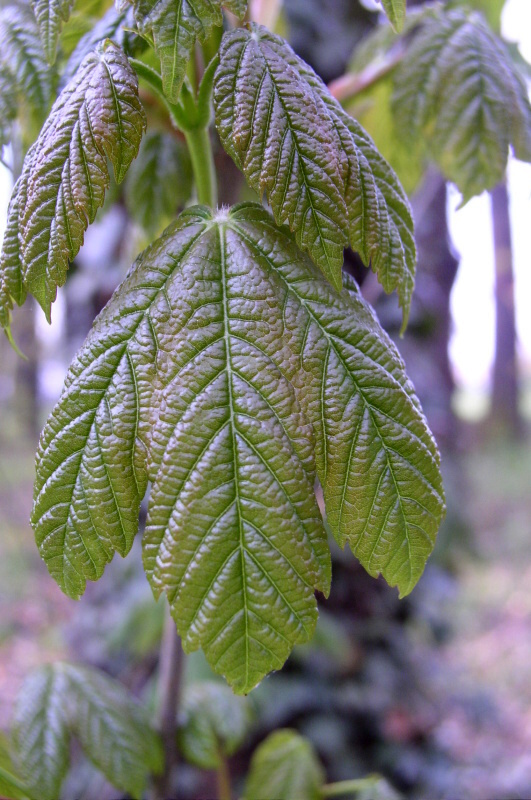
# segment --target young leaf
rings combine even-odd
[[[313,71],[299,58],[283,40],[254,24],[250,30],[241,29],[225,34],[220,51],[220,63],[215,77],[214,96],[216,123],[223,145],[244,172],[250,184],[257,192],[266,194],[277,223],[288,224],[301,248],[306,250],[334,286],[340,289],[344,247],[349,242],[378,274],[386,291],[397,289],[406,321],[413,287],[416,257],[409,206],[398,180],[361,127],[345,113]]]
[[[177,102],[186,72],[186,68],[193,51],[197,39],[203,42],[211,35],[213,27],[223,25],[222,7],[243,18],[247,5],[247,0],[132,0],[139,30],[152,36],[155,49],[160,59],[164,92],[170,101]]]
[[[15,303],[22,306],[27,294],[23,280],[23,269],[20,254],[19,229],[19,211],[20,203],[25,197],[26,190],[25,177],[21,176],[15,184],[8,209],[8,214],[2,249],[0,257],[0,324],[5,330],[9,330],[11,311]]]
[[[108,38],[113,40],[117,44],[122,46],[124,37],[120,26],[126,22],[127,12],[119,12],[113,5],[80,39],[69,57],[61,76],[61,87],[65,85],[74,77],[84,59],[102,42]]]
[[[327,541],[313,491],[314,475],[311,429],[301,413],[293,388],[267,353],[268,342],[280,343],[284,320],[270,269],[248,252],[225,211],[214,218],[202,211],[189,212],[165,238],[164,257],[177,265],[150,312],[160,349],[156,420],[151,448],[153,482],[143,543],[145,569],[156,596],[165,591],[186,652],[202,647],[214,670],[224,675],[237,693],[247,693],[272,669],[280,669],[294,644],[309,640],[318,617],[314,589],[329,592],[330,566]],[[188,235],[184,224],[202,224],[201,237],[183,258],[176,257]],[[144,285],[163,278],[160,263],[149,258],[144,261]]]
[[[116,179],[120,183],[137,152],[145,125],[145,116],[139,100],[136,75],[119,47],[108,41],[99,50],[86,58],[75,77],[59,96],[35,145],[26,156],[21,180],[26,189],[23,204],[18,193],[18,223],[19,255],[25,287],[36,297],[49,319],[51,303],[56,297],[57,286],[64,284],[69,261],[75,257],[83,240],[84,232],[102,204],[109,181],[107,158],[112,162]],[[2,258],[4,270],[15,270],[16,264],[4,247]]]
[[[381,572],[387,582],[398,587],[402,596],[410,592],[419,578],[433,546],[444,508],[438,452],[397,350],[349,279],[340,297],[300,253],[288,236],[278,231],[265,211],[254,205],[232,211],[233,225],[250,257],[277,275],[277,292],[285,323],[282,334],[267,351],[295,386],[303,411],[315,429],[317,470],[324,494],[328,521],[340,545],[348,544],[371,576]],[[287,342],[285,351],[278,342]]]
[[[42,800],[55,800],[59,797],[61,783],[67,772],[69,761],[69,745],[70,735],[66,708],[67,682],[65,674],[51,665],[47,665],[32,673],[25,681],[16,702],[13,732],[13,739],[18,767],[27,784],[30,796]]]
[[[501,41],[491,32],[479,14],[452,10],[442,11],[426,19],[417,34],[405,60],[396,72],[393,108],[398,129],[412,148],[425,137],[428,142],[430,152],[447,178],[456,183],[465,201],[498,183],[505,173],[509,144],[513,149],[516,157],[531,162],[531,109],[525,87]]]
[[[321,764],[310,742],[295,731],[286,729],[273,732],[256,750],[252,759],[244,793],[244,800],[306,800],[322,800],[322,789],[325,777]]]
[[[95,670],[62,663],[41,667],[27,678],[17,699],[14,727],[14,743],[21,770],[27,781],[31,796],[43,800],[55,800],[60,794],[60,786],[68,768],[70,756],[70,738],[73,733],[79,740],[87,755],[112,784],[135,797],[141,797],[148,775],[161,771],[162,754],[159,739],[150,727],[148,716],[120,684]]]
[[[18,101],[18,115],[24,118],[24,126],[27,130],[29,140],[34,139],[50,106],[55,75],[46,62],[34,18],[29,9],[21,5],[8,5],[0,10],[0,62],[9,77],[7,84]]]
[[[179,744],[184,757],[191,763],[203,769],[213,770],[218,768],[223,758],[231,755],[241,746],[249,725],[248,707],[243,698],[236,696],[226,685],[210,681],[194,684],[187,692],[184,698],[181,725],[179,733]]]
[[[130,169],[125,186],[126,203],[130,214],[144,229],[149,234],[154,235],[162,230],[176,213],[179,207],[183,207],[190,197],[192,189],[192,172],[187,147],[173,135],[157,132],[147,134],[143,141],[137,158]]]
[[[122,685],[96,670],[67,664],[55,665],[66,672],[71,710],[70,726],[80,742],[86,754],[113,785],[138,798],[142,796],[148,777],[162,770],[162,751],[158,737],[151,729],[147,712],[135,702]]]
[[[53,65],[55,61],[59,37],[63,23],[68,21],[74,0],[31,0],[31,5],[36,18],[45,53],[49,64]]]
[[[393,28],[396,32],[400,32],[403,28],[406,15],[406,0],[380,0],[386,14]]]

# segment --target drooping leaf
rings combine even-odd
[[[18,252],[25,286],[37,299],[48,317],[57,289],[65,281],[69,261],[75,257],[83,241],[84,232],[102,204],[109,181],[107,158],[112,163],[116,180],[121,181],[137,152],[145,125],[145,116],[139,100],[137,78],[121,49],[108,40],[99,50],[86,58],[75,77],[59,96],[35,145],[26,156],[21,180],[26,190],[23,203],[18,192]],[[16,265],[5,247],[2,254],[3,270],[15,270]]]
[[[8,330],[10,326],[10,317],[14,304],[22,305],[27,295],[23,280],[23,268],[20,253],[19,230],[19,213],[20,201],[24,199],[26,191],[25,177],[21,176],[17,181],[14,187],[8,210],[8,214],[2,249],[0,257],[0,324],[4,329]]]
[[[325,777],[323,768],[310,742],[295,731],[284,728],[273,733],[258,747],[253,756],[244,791],[244,800],[309,800],[323,800],[322,789]]]
[[[438,452],[398,352],[359,293],[353,290],[353,282],[346,277],[347,287],[340,296],[320,276],[311,263],[301,257],[291,241],[275,229],[267,214],[253,206],[234,214],[234,226],[248,246],[251,258],[261,259],[277,274],[279,296],[285,322],[282,341],[289,341],[287,354],[276,342],[270,351],[296,389],[303,411],[315,429],[317,472],[323,489],[328,521],[339,544],[348,543],[370,575],[381,573],[390,585],[397,585],[402,596],[411,591],[420,576],[433,545],[444,510],[444,504]],[[260,242],[274,236],[277,243],[278,256]]]
[[[25,135],[30,142],[34,139],[50,107],[55,79],[55,75],[46,62],[34,17],[29,8],[21,5],[8,5],[0,10],[0,63],[3,72],[2,93],[11,90],[11,103],[16,102],[16,114],[21,119]],[[4,102],[8,99],[6,95]]]
[[[218,769],[222,759],[233,754],[241,745],[248,729],[250,719],[248,706],[243,698],[236,696],[226,685],[209,681],[193,684],[187,691],[183,703],[183,710],[179,734],[179,744],[184,757],[191,763],[203,769]]]
[[[377,273],[386,291],[397,289],[406,321],[413,287],[416,257],[409,206],[399,182],[368,136],[331,96],[322,82],[283,40],[254,24],[250,30],[239,29],[225,34],[220,51],[220,64],[215,77],[214,96],[217,127],[224,146],[244,172],[251,186],[261,194],[265,193],[278,223],[288,224],[301,248],[306,250],[334,286],[340,289],[344,247],[349,243]]]
[[[67,696],[67,680],[65,674],[51,665],[47,665],[34,672],[26,679],[18,696],[15,711],[13,735],[17,765],[28,786],[30,796],[42,800],[58,800],[61,783],[67,772],[69,761],[69,743],[70,737],[65,700]]]
[[[214,27],[223,25],[222,7],[243,18],[247,5],[247,0],[132,0],[139,30],[150,35],[153,40],[155,49],[160,59],[164,92],[172,102],[177,102],[186,72],[186,68],[193,51],[197,39],[203,43],[210,36]]]
[[[380,0],[382,6],[393,28],[396,32],[400,32],[403,28],[406,15],[406,0]]]
[[[127,207],[132,217],[151,235],[159,234],[176,213],[179,207],[183,207],[190,197],[192,189],[192,172],[187,147],[172,134],[154,132],[148,134],[144,139],[137,158],[130,169],[125,186]]]
[[[149,775],[160,771],[162,758],[160,742],[150,727],[148,715],[133,699],[120,684],[95,670],[64,663],[42,666],[27,678],[17,699],[14,726],[14,741],[21,772],[25,777],[32,797],[41,800],[55,800],[59,797],[61,784],[68,768],[70,757],[70,738],[72,734],[78,738],[86,754],[112,784],[135,797],[140,797]]]
[[[269,670],[280,667],[295,643],[308,640],[316,621],[314,589],[329,590],[329,551],[312,490],[314,449],[330,522],[340,543],[350,542],[371,575],[380,572],[404,594],[412,589],[430,552],[443,508],[437,452],[398,354],[358,294],[347,290],[340,296],[261,207],[252,204],[214,215],[202,208],[189,209],[139,259],[101,316],[70,370],[64,391],[44,430],[38,456],[33,523],[40,552],[61,588],[75,598],[83,592],[86,579],[97,579],[115,550],[124,555],[130,547],[148,477],[153,483],[143,544],[145,569],[156,594],[166,593],[186,651],[203,647],[210,664],[240,692],[249,691]]]
[[[328,593],[330,576],[329,550],[313,491],[314,474],[311,429],[301,413],[293,388],[267,353],[266,338],[278,342],[282,334],[282,314],[267,269],[247,252],[225,211],[213,220],[205,211],[180,218],[203,228],[199,240],[184,258],[175,256],[188,232],[180,223],[164,241],[164,262],[146,260],[143,281],[162,280],[164,264],[177,265],[150,312],[163,358],[158,366],[161,384],[157,392],[157,413],[151,448],[152,463],[156,464],[143,543],[145,570],[156,595],[165,592],[186,652],[202,648],[214,670],[224,675],[237,693],[248,693],[271,669],[280,669],[294,644],[309,640],[318,617],[314,589]]]
[[[31,0],[31,5],[36,18],[46,57],[50,66],[55,63],[59,37],[63,23],[68,21],[75,0]]]
[[[425,20],[416,36],[405,60],[395,74],[394,115],[400,132],[412,148],[423,139],[427,141],[430,153],[448,179],[456,183],[466,201],[476,194],[493,187],[504,177],[510,144],[517,158],[531,162],[531,109],[525,87],[501,41],[491,32],[479,14],[452,10],[442,11]]]

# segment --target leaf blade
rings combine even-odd
[[[31,0],[31,5],[37,21],[41,38],[48,63],[52,65],[55,63],[59,38],[63,23],[68,21],[75,0]]]
[[[279,800],[321,800],[325,778],[323,769],[310,742],[295,731],[285,729],[274,732],[258,747],[253,755],[244,791],[244,800],[268,800],[273,797]]]

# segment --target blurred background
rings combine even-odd
[[[531,798],[531,447],[531,165],[510,161],[506,185],[460,206],[461,196],[428,164],[411,190],[420,253],[416,293],[409,328],[399,339],[400,313],[394,297],[383,296],[374,278],[347,253],[347,264],[400,348],[442,452],[448,512],[433,555],[417,588],[403,601],[383,582],[368,578],[350,553],[334,550],[333,592],[322,608],[314,642],[296,649],[282,673],[269,677],[247,700],[254,720],[244,747],[230,762],[237,787],[254,746],[269,732],[280,727],[295,727],[312,740],[332,781],[378,772],[402,795],[413,800]],[[54,307],[51,328],[31,301],[15,313],[12,333],[28,360],[20,360],[3,337],[0,341],[0,730],[9,728],[14,698],[25,676],[37,665],[60,658],[101,667],[148,700],[153,692],[164,611],[153,600],[141,566],[139,546],[123,561],[116,557],[99,583],[91,586],[79,604],[64,597],[39,559],[29,524],[36,444],[48,412],[59,396],[66,369],[93,321],[148,238],[128,210],[127,187],[115,192],[93,226]],[[279,24],[298,53],[329,83],[354,68],[361,43],[378,22],[378,5],[368,0],[285,0]],[[527,0],[506,0],[501,17],[504,38],[517,44],[523,57],[531,61],[531,3]],[[79,754],[63,792],[65,798],[112,798],[115,793]],[[211,777],[184,764],[179,769],[180,798],[213,797]],[[228,158],[218,149],[217,164],[228,202],[245,193]],[[2,236],[12,183],[10,170],[0,167],[0,232]],[[186,663],[186,681],[213,679],[201,654],[193,654]],[[362,120],[369,107],[362,96],[351,110]],[[500,236],[511,245],[509,263],[500,256]],[[17,155],[5,150],[7,163]]]

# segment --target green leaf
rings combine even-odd
[[[347,289],[339,296],[319,274],[309,261],[301,257],[289,238],[275,229],[267,214],[254,205],[233,213],[235,227],[249,247],[252,258],[263,261],[278,277],[278,295],[286,323],[283,335],[295,360],[275,342],[270,353],[297,389],[297,397],[315,432],[317,471],[323,489],[328,521],[340,546],[347,542],[371,576],[381,573],[390,585],[397,585],[402,596],[410,592],[418,580],[433,546],[444,509],[442,484],[439,468],[439,455],[398,351],[380,326],[367,303],[354,288],[354,282],[346,276]],[[278,255],[261,243],[275,237]]]
[[[379,0],[393,28],[396,32],[400,32],[402,30],[406,16],[406,0]]]
[[[66,707],[66,700],[68,689],[66,675],[52,665],[47,665],[32,673],[25,681],[17,699],[14,718],[13,737],[17,765],[27,785],[30,796],[42,800],[58,800],[61,783],[66,774],[69,763],[69,743],[70,737]]]
[[[78,738],[86,754],[112,784],[135,797],[141,796],[149,775],[161,771],[162,755],[159,739],[150,727],[148,716],[121,685],[96,670],[63,663],[57,663],[38,669],[27,678],[17,699],[14,726],[14,741],[20,768],[28,784],[30,796],[43,800],[56,800],[70,761],[70,738],[72,734]]]
[[[93,24],[89,24],[89,30],[81,36],[72,52],[62,73],[61,80],[62,84],[64,84],[73,78],[83,61],[96,47],[100,43],[108,38],[113,40],[117,44],[122,45],[123,36],[120,27],[125,21],[127,17],[126,12],[118,12],[113,5],[103,17]]]
[[[5,800],[28,800],[29,794],[22,778],[18,773],[11,756],[12,746],[8,736],[4,733],[0,733],[0,796]]]
[[[4,74],[4,80],[11,89],[13,96],[17,98],[17,115],[21,121],[25,138],[33,141],[50,107],[55,80],[55,74],[46,63],[34,17],[28,7],[9,5],[0,10],[0,61]]]
[[[83,241],[84,232],[103,202],[105,191],[109,184],[108,159],[112,163],[116,180],[121,181],[137,152],[145,125],[145,116],[139,100],[137,77],[120,48],[108,41],[99,50],[86,58],[75,77],[59,96],[37,141],[25,158],[21,182],[25,188],[23,204],[18,193],[18,227],[19,253],[24,285],[37,299],[48,317],[58,287],[65,282],[69,261],[75,257]],[[18,264],[4,247],[2,256],[3,270],[17,270]]]
[[[325,777],[323,768],[310,742],[295,731],[286,728],[273,733],[258,747],[253,756],[244,791],[244,800],[319,800],[323,799],[322,789]]]
[[[162,280],[165,262],[178,265],[150,313],[163,356],[158,368],[162,384],[157,393],[157,412],[150,457],[158,469],[154,476],[143,543],[145,569],[156,596],[165,591],[186,652],[202,647],[214,670],[224,675],[237,693],[247,693],[273,668],[280,669],[294,644],[310,639],[318,617],[314,589],[329,592],[330,568],[327,540],[313,492],[314,476],[311,429],[300,412],[293,388],[266,352],[266,338],[279,342],[283,328],[282,313],[267,269],[247,251],[224,211],[214,219],[195,211],[165,237],[164,262],[145,260],[143,284]],[[177,256],[189,234],[179,229],[187,219],[204,230],[185,257]],[[167,356],[164,341],[172,341]]]
[[[141,225],[148,234],[155,235],[161,232],[178,210],[183,207],[190,197],[192,189],[192,171],[187,148],[175,135],[158,132],[149,133],[144,139],[137,158],[130,169],[125,186],[125,194],[127,207],[133,219]]]
[[[413,287],[416,257],[411,216],[407,199],[396,177],[374,146],[371,139],[331,96],[322,82],[283,40],[258,25],[248,30],[241,29],[225,34],[220,51],[220,64],[215,77],[214,97],[217,127],[223,144],[257,192],[266,194],[278,224],[288,224],[301,248],[306,250],[335,288],[340,289],[344,247],[349,243],[377,273],[386,291],[397,289],[406,321]]]
[[[226,8],[236,14],[239,18],[243,18],[247,5],[247,0],[132,0],[138,27],[140,31],[152,37],[155,49],[160,59],[164,92],[170,101],[177,103],[186,72],[186,68],[194,49],[197,38],[202,42],[207,41],[214,27],[223,25],[222,7]]]
[[[31,5],[37,21],[41,38],[48,63],[52,66],[55,62],[59,37],[63,23],[68,21],[75,0],[31,0]]]
[[[23,280],[23,269],[20,254],[19,231],[19,210],[21,198],[25,198],[26,190],[26,183],[25,176],[21,176],[15,184],[8,209],[7,223],[4,235],[3,246],[0,258],[0,325],[8,331],[10,324],[11,311],[15,303],[22,306],[27,294]]]
[[[395,73],[394,114],[399,131],[412,148],[426,138],[430,154],[447,178],[457,184],[465,202],[473,196],[496,185],[505,175],[509,145],[513,147],[516,157],[531,162],[531,109],[524,84],[513,65],[504,45],[488,28],[479,14],[451,10],[427,18],[417,34],[405,60]]]
[[[184,699],[181,725],[179,733],[179,746],[186,760],[203,769],[212,770],[218,768],[224,758],[231,755],[240,747],[248,730],[250,719],[247,703],[240,697],[235,696],[231,690],[223,684],[205,681],[191,686],[187,691]]]

